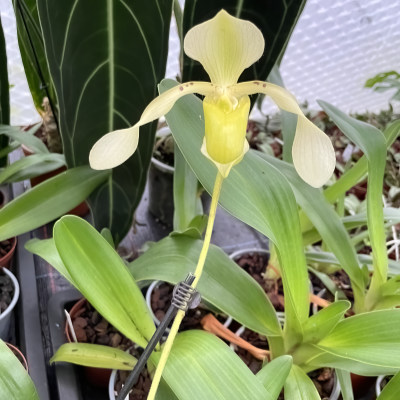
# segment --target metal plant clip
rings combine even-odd
[[[147,362],[154,349],[161,339],[172,320],[179,309],[185,312],[190,308],[196,308],[199,304],[201,300],[201,296],[191,285],[196,277],[191,273],[189,273],[184,281],[179,282],[174,288],[172,301],[166,313],[142,354],[139,358],[134,368],[128,376],[123,387],[120,392],[116,400],[124,400],[132,388],[136,383],[140,374]]]

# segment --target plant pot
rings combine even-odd
[[[165,282],[159,281],[155,281],[150,284],[150,285],[147,290],[145,298],[149,310],[154,322],[155,322],[156,326],[160,325],[160,321],[154,313],[151,302],[152,295],[154,291],[161,284]],[[230,325],[232,321],[232,317],[228,316],[223,324],[226,328]],[[169,328],[167,328],[165,333],[169,333]],[[187,311],[190,312],[190,310]]]
[[[28,366],[27,361],[25,357],[21,351],[15,346],[9,343],[6,343],[6,344],[10,350],[11,350],[21,363],[27,372],[28,372]]]
[[[7,253],[1,256],[0,254],[0,267],[10,268],[11,261],[15,252],[17,243],[17,238],[15,237],[12,238],[7,240],[11,242],[11,246]]]
[[[87,367],[86,366],[81,368],[83,368],[86,378],[92,385],[104,388],[108,387],[108,384],[112,370],[103,368]],[[85,306],[87,301],[84,297],[74,304],[74,305],[69,312],[72,321],[78,316],[79,316],[82,310]],[[68,323],[66,321],[65,326],[65,334],[69,343],[73,343],[72,335],[71,335]]]
[[[67,166],[63,166],[55,170],[48,172],[30,179],[31,187],[34,187],[47,180],[67,170]],[[86,215],[90,211],[86,201],[84,201],[78,205],[66,214],[71,214],[82,217]],[[35,153],[25,145],[21,145],[23,152],[25,156],[29,156]]]
[[[7,268],[3,268],[4,273],[9,276],[13,284],[14,288],[14,293],[11,301],[6,310],[0,314],[0,337],[2,340],[7,341],[9,333],[11,320],[12,312],[17,303],[19,296],[20,291],[18,282],[14,274],[10,272]]]

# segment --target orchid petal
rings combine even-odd
[[[150,102],[143,112],[139,121],[134,125],[138,127],[157,119],[166,114],[170,111],[177,100],[182,97],[189,94],[197,93],[205,96],[215,94],[215,88],[210,82],[187,82],[172,88],[163,93]]]
[[[97,141],[90,151],[89,158],[90,166],[94,169],[100,170],[113,168],[121,164],[125,161],[135,152],[138,145],[139,131],[139,127],[156,119],[168,113],[178,99],[188,94],[197,93],[204,95],[210,95],[214,93],[215,89],[209,82],[189,82],[180,85],[169,90],[157,97],[147,106],[138,122],[133,127],[125,129],[114,131],[107,134]]]
[[[282,109],[298,115],[296,133],[292,149],[293,163],[297,172],[303,180],[313,187],[319,187],[328,181],[334,171],[336,162],[335,153],[331,142],[328,136],[306,118],[298,105],[296,100],[292,94],[285,89],[273,84],[260,81],[252,81],[235,85],[230,88],[230,93],[235,96],[239,97],[245,94],[263,93],[271,97],[274,102]]]
[[[131,127],[131,128],[114,131],[107,134],[98,140],[92,148],[89,155],[89,162],[92,169],[101,170],[113,168],[121,164],[129,158],[135,151],[138,145],[139,133],[139,127]]]
[[[212,83],[225,87],[235,84],[238,80],[241,73],[259,59],[263,53],[264,49],[264,39],[262,33],[253,23],[230,16],[226,11],[221,10],[214,18],[190,29],[185,37],[184,44],[185,53],[191,58],[200,62],[210,77]]]

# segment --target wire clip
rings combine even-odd
[[[195,276],[191,273],[189,273],[184,281],[179,282],[174,288],[173,292],[172,305],[177,308],[185,312],[190,308],[192,309],[197,307],[200,303],[201,299],[200,293],[195,290],[191,285],[195,278]]]

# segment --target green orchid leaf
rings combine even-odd
[[[65,165],[65,159],[63,155],[54,153],[40,153],[38,154],[34,154],[28,157],[24,157],[22,158],[0,171],[0,184],[5,183],[16,182],[32,178],[57,169]]]
[[[176,338],[163,373],[164,380],[179,399],[187,399],[190,392],[190,400],[234,400],[274,400],[260,381],[231,349],[223,342],[212,334],[199,330],[192,330],[178,334]],[[160,353],[152,353],[151,359],[156,363]]]
[[[324,194],[327,200],[332,203],[354,186],[366,177],[368,167],[367,163],[367,159],[365,155],[352,167],[348,170],[332,185],[326,189],[325,188]],[[386,147],[389,148],[394,142],[400,134],[400,120],[396,120],[387,127],[383,133],[385,137],[386,141]]]
[[[57,114],[57,100],[54,89],[47,62],[37,6],[37,0],[13,0],[17,26],[18,42],[25,73],[28,83],[31,95],[37,110],[43,110],[43,100],[46,96],[50,101],[52,111]]]
[[[399,296],[400,294],[400,275],[397,275],[390,279],[382,285],[381,292],[383,296],[391,296],[395,295]]]
[[[0,22],[0,124],[6,125],[10,124],[10,109],[9,86],[8,76],[7,61],[7,56],[5,39],[1,19]],[[9,144],[9,137],[0,134],[0,152],[7,148]],[[7,157],[5,157],[8,153],[4,154],[0,154],[0,167],[4,167],[7,163]]]
[[[4,206],[0,211],[0,241],[37,228],[57,218],[66,213],[85,200],[90,193],[103,182],[107,179],[110,171],[95,171],[87,167],[78,167],[66,171],[44,182],[29,190]]]
[[[319,100],[319,104],[344,134],[358,146],[364,153],[367,159],[368,173],[367,208],[368,225],[372,250],[372,254],[374,259],[374,273],[372,281],[373,290],[375,280],[377,285],[382,284],[386,281],[388,264],[385,241],[386,243],[386,238],[383,220],[382,193],[383,187],[383,180],[386,162],[386,141],[384,136],[377,128],[348,116],[344,113],[332,105]]]
[[[0,339],[0,398],[10,400],[40,400],[35,387],[27,372],[21,363],[4,342]]]
[[[363,275],[358,263],[355,249],[350,240],[349,235],[344,227],[342,222],[331,206],[324,198],[320,190],[314,188],[305,183],[299,176],[292,165],[265,154],[257,152],[258,155],[273,165],[281,171],[289,181],[298,203],[302,208],[312,223],[318,231],[324,242],[335,255],[339,261],[341,266],[349,276],[351,280],[355,298],[355,309],[361,308],[364,303],[364,292],[365,288]]]
[[[304,371],[296,365],[293,365],[288,377],[285,383],[284,387],[284,391],[285,399],[290,400],[320,400],[320,396],[314,384]]]
[[[400,324],[400,309],[390,309],[359,314],[343,320],[338,323],[331,333],[314,346],[317,355],[311,356],[307,363],[312,367],[328,366],[345,370],[362,375],[371,376],[385,374],[395,374],[400,368],[400,338],[398,331]]]
[[[251,68],[244,71],[240,78],[240,81],[248,81],[256,79],[266,80],[273,66],[280,61],[294,28],[306,2],[305,0],[296,1],[290,0],[284,3],[280,2],[272,2],[268,3],[251,0],[234,1],[230,0],[206,0],[198,1],[190,0],[185,2],[183,21],[183,36],[192,27],[203,22],[208,19],[214,17],[222,8],[235,17],[251,21],[260,29],[268,45],[263,55],[257,63]],[[197,62],[184,55],[183,62],[183,82],[194,80],[207,80],[209,79],[204,70]]]
[[[67,362],[79,365],[100,368],[124,370],[132,370],[138,360],[130,354],[117,348],[107,346],[84,343],[66,343],[61,346],[50,360],[51,364],[55,362]]]
[[[95,142],[108,132],[129,127],[137,121],[146,106],[156,95],[157,83],[164,77],[167,57],[170,21],[172,10],[172,0],[146,2],[129,0],[119,2],[109,1],[97,7],[86,1],[75,1],[51,2],[44,0],[37,0],[39,14],[49,69],[58,99],[60,114],[60,128],[66,160],[69,168],[88,164],[88,155]],[[105,227],[110,228],[116,245],[123,238],[132,225],[133,214],[142,196],[145,185],[148,167],[152,152],[156,122],[142,127],[139,145],[134,155],[122,165],[112,171],[109,178],[88,200],[93,214],[94,225],[100,230]]]
[[[333,264],[340,265],[340,263],[334,254],[326,252],[314,251],[315,252],[310,251],[306,252],[307,263]],[[363,254],[358,254],[358,261],[360,265],[366,265],[371,271],[373,270],[372,266],[373,260],[371,256]],[[393,260],[389,260],[389,265],[388,276],[394,276],[400,274],[400,263]]]
[[[327,273],[319,271],[311,267],[308,267],[308,270],[318,278],[323,284],[330,293],[334,295],[335,299],[340,300],[347,300],[347,298],[344,292],[340,289],[338,287]],[[308,252],[306,252],[306,256],[307,262],[314,262],[314,260],[310,259],[309,256]],[[332,253],[327,253],[330,254]],[[330,264],[332,263],[327,263]]]
[[[53,238],[42,240],[35,238],[28,241],[25,245],[25,249],[47,261],[53,267],[70,282],[73,286],[77,287],[77,284],[73,280],[65,266],[58,252],[54,242]]]
[[[272,336],[281,335],[281,329],[273,307],[265,293],[258,283],[232,260],[218,247],[211,244],[207,257],[203,273],[198,285],[198,289],[202,297],[218,309],[226,313],[242,324],[259,333]],[[160,280],[175,284],[183,280],[189,272],[194,272],[203,242],[197,239],[183,235],[175,235],[165,238],[151,246],[149,250],[129,265],[129,269],[137,282],[152,280]]]
[[[322,309],[316,314],[310,317],[305,323],[304,328],[303,341],[306,342],[316,343],[328,335],[335,327],[344,316],[346,312],[351,306],[350,302],[341,300],[342,301],[337,301],[331,304],[327,307]]]
[[[174,206],[174,231],[182,232],[189,227],[192,220],[197,216],[203,214],[203,210],[198,188],[198,182],[196,177],[184,158],[179,149],[175,145],[174,154],[174,162],[175,170],[173,178]]]
[[[55,224],[53,235],[57,250],[68,272],[78,289],[100,314],[125,335],[140,346],[145,347],[155,330],[153,322],[142,294],[122,260],[112,246],[86,221],[74,216],[64,216]]]
[[[49,153],[49,151],[44,143],[38,138],[34,135],[37,130],[41,127],[41,123],[38,123],[31,128],[27,131],[22,131],[20,128],[7,125],[0,125],[0,133],[5,135],[21,144],[23,144],[29,148],[29,149],[35,153]]]
[[[265,388],[273,399],[277,399],[290,372],[293,362],[292,357],[288,355],[284,355],[277,358],[266,364],[256,375],[259,380],[263,383]]]
[[[103,228],[100,233],[102,233],[101,234],[114,249],[115,247],[115,245],[113,240],[111,231],[107,228]]]
[[[390,379],[390,380],[383,389],[377,400],[397,400],[400,392],[400,372]]]
[[[335,369],[336,376],[340,384],[341,392],[343,400],[354,400],[354,397],[352,384],[350,372],[338,369]]]
[[[297,207],[293,193],[287,181],[280,171],[249,151],[240,163],[233,168],[228,177],[223,183],[219,204],[236,217],[268,236],[278,249],[285,294],[286,324],[293,326],[288,331],[299,339],[301,332],[301,323],[308,318],[309,298],[309,290],[308,279],[300,231]],[[210,193],[214,184],[216,173],[216,168],[200,151],[204,135],[204,120],[201,100],[190,94],[177,102],[172,110],[167,114],[166,118],[179,148],[204,188]],[[159,87],[161,92],[178,84],[170,80],[164,80]]]

